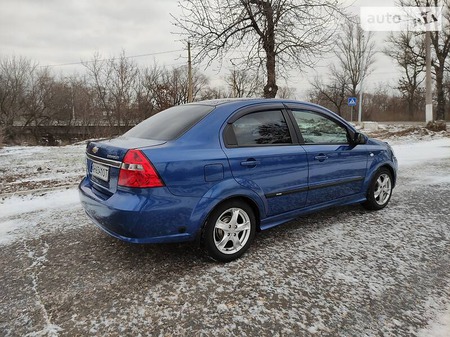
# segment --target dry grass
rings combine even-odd
[[[374,138],[385,139],[399,138],[402,137],[415,136],[419,138],[429,136],[433,137],[437,135],[448,137],[450,136],[450,133],[444,130],[442,131],[437,131],[427,127],[419,126],[410,126],[405,128],[396,130],[390,129],[379,129],[375,131],[367,132],[367,134]]]

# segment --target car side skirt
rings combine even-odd
[[[366,195],[363,193],[359,193],[354,195],[336,200],[333,200],[328,202],[310,206],[302,209],[289,212],[266,218],[261,220],[260,227],[261,230],[265,230],[295,219],[300,216],[316,212],[320,210],[329,208],[331,207],[348,205],[360,203],[366,201]]]

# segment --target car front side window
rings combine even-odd
[[[344,144],[348,143],[348,137],[346,128],[334,121],[324,116],[314,112],[305,110],[293,110],[292,112],[296,122],[301,132],[305,144]]]
[[[288,127],[285,119],[281,110],[275,110],[271,111],[264,111],[251,113],[244,116],[235,121],[232,126],[238,146],[250,146],[274,144],[291,144],[292,142]]]

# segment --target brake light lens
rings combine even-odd
[[[138,150],[129,150],[126,154],[121,165],[119,177],[118,185],[126,187],[139,188],[152,188],[165,186],[152,164],[142,152]]]

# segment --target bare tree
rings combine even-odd
[[[424,60],[425,51],[424,36],[412,32],[406,31],[394,35],[392,32],[387,39],[388,46],[384,50],[385,54],[393,58],[398,65],[402,68],[403,73],[398,83],[399,84],[398,88],[408,105],[408,112],[411,118],[413,117],[418,108],[418,103],[423,93],[420,89],[420,87],[424,80],[425,58]]]
[[[102,59],[101,54],[95,53],[93,57],[90,61],[84,63],[84,65],[87,69],[87,75],[89,79],[90,84],[95,94],[94,100],[94,104],[99,113],[105,116],[110,126],[115,126],[115,120],[113,115],[109,97],[110,97],[108,89],[110,86],[111,78],[110,70],[107,66],[107,60]]]
[[[183,66],[178,68],[173,68],[170,70],[164,69],[158,82],[154,88],[154,97],[157,109],[160,111],[170,107],[188,102],[188,81],[186,69]],[[193,97],[195,97],[195,90],[193,90]]]
[[[160,68],[156,63],[152,65],[154,66],[144,68],[141,72],[139,90],[137,96],[137,103],[139,107],[140,115],[142,120],[151,116],[155,114],[160,111],[156,103],[156,99],[157,93],[155,89],[159,84],[161,80],[162,74],[164,70],[161,66]]]
[[[277,95],[279,98],[290,99],[295,99],[295,95],[296,89],[292,87],[286,86],[280,86],[278,90]]]
[[[242,70],[237,70],[235,66],[230,72],[228,76],[226,76],[225,80],[227,84],[230,89],[229,97],[250,97],[261,96],[262,91],[261,89],[263,86],[262,76],[257,72],[246,69]]]
[[[445,113],[446,106],[445,91],[445,72],[450,52],[450,0],[434,0],[433,3],[435,7],[442,6],[443,10],[443,14],[441,18],[442,22],[442,31],[432,32],[431,37],[432,44],[434,51],[436,60],[432,62],[434,68],[436,79],[436,87],[437,105],[436,118],[439,120],[443,120],[446,118]]]
[[[36,70],[38,66],[37,64],[24,58],[10,57],[12,58],[4,58],[0,60],[0,127],[4,128],[4,135],[5,139],[9,139],[14,136],[11,127],[16,122],[20,121],[26,107],[26,96],[30,86],[31,76]]]
[[[402,105],[396,103],[401,100],[390,94],[390,90],[388,86],[384,83],[385,84],[380,84],[371,92],[366,94],[365,101],[365,107],[364,111],[365,115],[365,119],[374,120],[394,120],[396,116],[400,112]]]
[[[155,65],[151,68],[144,69],[141,79],[141,98],[146,101],[142,102],[147,108],[153,114],[172,106],[181,104],[188,103],[188,74],[186,66],[169,69]],[[193,101],[198,100],[201,96],[202,91],[207,88],[208,80],[206,76],[194,68],[192,73],[193,79]]]
[[[268,98],[275,97],[278,89],[276,78],[287,74],[293,65],[301,69],[314,65],[323,53],[330,50],[334,45],[337,20],[342,17],[344,9],[339,0],[322,0],[320,2],[309,0],[184,0],[178,3],[184,13],[178,18],[174,17],[174,24],[181,29],[181,34],[188,38],[197,49],[196,60],[223,60],[227,54],[235,53],[241,48],[245,50],[241,53],[247,67],[257,66],[262,67],[266,75],[266,83],[263,90],[264,96]]]
[[[333,64],[331,67],[330,82],[324,83],[319,77],[315,77],[314,81],[311,82],[312,88],[309,95],[311,101],[328,107],[339,115],[343,117],[343,107],[345,106],[346,96],[348,93],[348,79],[345,73],[340,72],[336,70],[336,68]]]
[[[50,121],[51,121],[50,114],[48,107],[54,93],[53,87],[54,83],[54,79],[50,75],[48,69],[45,69],[33,72],[30,85],[26,95],[26,108],[23,115],[25,117],[24,126],[34,126],[35,128],[42,125],[49,125]]]
[[[224,98],[229,97],[229,95],[226,90],[220,87],[210,87],[208,86],[201,92],[200,97],[201,100],[205,100],[220,99]]]
[[[94,106],[94,92],[85,78],[76,74],[68,76],[61,76],[56,82],[54,86],[55,93],[52,108],[55,112],[54,113],[55,122],[60,125],[71,126],[92,126],[100,124],[102,114],[96,113]]]
[[[422,8],[429,6],[438,7],[442,8],[442,15],[438,19],[442,25],[442,31],[430,31],[432,49],[433,53],[432,66],[434,70],[434,74],[436,83],[436,95],[437,101],[436,118],[444,120],[445,118],[446,103],[445,92],[445,74],[448,67],[450,51],[450,0],[399,0],[400,5],[405,6],[416,6]]]
[[[333,51],[337,59],[337,64],[330,64],[329,82],[325,83],[317,78],[311,83],[313,90],[311,94],[320,103],[328,106],[327,102],[331,103],[331,109],[335,110],[339,115],[343,116],[343,108],[346,102],[346,96],[357,96],[361,82],[370,74],[374,62],[375,46],[372,32],[364,32],[359,23],[349,20],[342,25],[342,29],[336,44],[336,49]]]
[[[136,64],[126,57],[125,53],[124,50],[118,58],[102,59],[99,54],[95,54],[92,60],[83,64],[88,69],[88,75],[91,81],[92,86],[96,93],[96,99],[98,107],[106,117],[109,125],[128,126],[134,118],[133,105],[137,93],[137,89],[139,70]]]
[[[113,105],[119,125],[129,126],[134,119],[134,114],[133,105],[135,100],[137,89],[139,70],[136,64],[126,57],[123,51],[118,61],[112,60],[108,63],[111,70],[111,86],[110,91],[113,101]]]
[[[374,62],[375,50],[375,44],[373,40],[373,32],[365,32],[360,25],[360,24],[353,21],[347,21],[342,26],[342,32],[339,36],[336,46],[335,54],[338,59],[338,68],[334,71],[338,76],[345,77],[348,82],[349,95],[355,96],[359,93],[357,89],[360,85],[361,81],[369,75]]]

